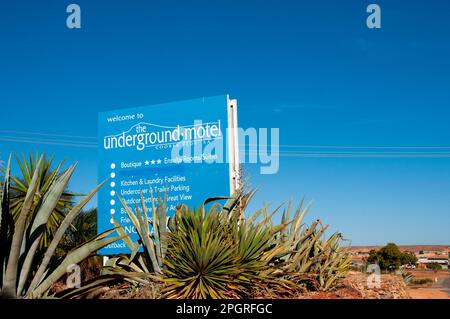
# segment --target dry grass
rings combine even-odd
[[[96,296],[89,296],[89,298],[112,299],[157,299],[161,298],[161,289],[162,285],[159,283],[151,283],[144,285],[135,285],[127,283],[111,287],[107,287]]]

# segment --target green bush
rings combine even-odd
[[[441,270],[443,269],[441,265],[437,263],[430,263],[426,265],[426,267],[427,269],[436,271]]]
[[[426,279],[413,279],[411,282],[412,285],[424,285],[433,283],[433,280],[429,278],[424,278]]]

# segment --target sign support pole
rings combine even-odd
[[[229,164],[230,186],[230,195],[233,195],[235,191],[239,188],[240,184],[239,177],[239,158],[238,135],[237,112],[237,99],[230,99],[228,95],[227,96],[228,122],[228,134],[227,138],[228,142],[228,156]]]

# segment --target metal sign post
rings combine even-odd
[[[230,176],[230,196],[239,188],[240,179],[239,173],[240,169],[239,160],[238,135],[237,112],[237,100],[235,99],[231,100],[227,94],[228,121],[228,152]]]

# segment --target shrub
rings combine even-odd
[[[424,285],[433,283],[433,280],[429,278],[424,278],[426,279],[413,279],[411,282],[412,285]]]
[[[413,253],[407,252],[402,253],[395,243],[389,243],[377,251],[373,250],[369,252],[368,262],[378,264],[382,270],[388,270],[392,271],[398,269],[401,265],[410,264],[415,264],[417,261],[417,259]]]
[[[436,263],[430,263],[426,265],[426,267],[427,269],[435,271],[442,270],[442,266],[440,264]]]

